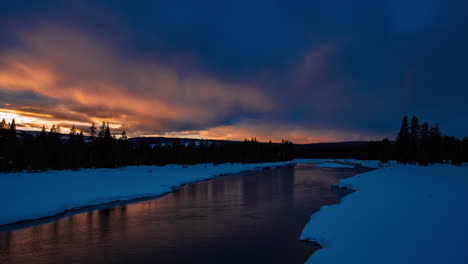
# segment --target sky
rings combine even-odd
[[[468,3],[464,0],[433,0],[277,1],[271,0],[203,1],[129,1],[113,0],[91,1],[90,0],[5,1],[0,10],[0,118],[15,119],[20,129],[31,130],[60,123],[65,132],[73,123],[85,132],[92,122],[109,122],[115,135],[125,129],[130,136],[149,136],[154,135],[237,140],[252,136],[264,141],[286,139],[299,143],[346,141],[394,138],[403,115],[417,115],[422,121],[439,122],[444,133],[460,137],[468,136],[468,18]]]

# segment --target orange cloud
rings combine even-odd
[[[182,131],[146,136],[184,137],[195,138],[229,140],[241,141],[247,138],[256,137],[258,141],[266,142],[270,141],[275,142],[280,142],[284,139],[299,144],[329,142],[347,141],[360,140],[371,140],[376,137],[363,134],[357,131],[325,129],[310,128],[281,123],[269,122],[264,122],[256,120],[246,120],[234,125],[218,126],[209,128],[205,130],[191,131]]]
[[[151,130],[157,132],[169,131],[186,126],[206,126],[215,125],[225,118],[236,114],[240,110],[253,113],[269,111],[273,106],[272,100],[257,87],[242,82],[225,82],[213,76],[195,71],[180,71],[161,65],[156,62],[131,59],[120,56],[105,42],[82,33],[56,28],[43,28],[35,31],[21,32],[19,35],[24,47],[17,49],[0,52],[0,90],[15,92],[31,92],[55,100],[59,104],[51,106],[71,115],[79,109],[98,109],[89,113],[83,112],[78,113],[86,116],[89,122],[105,119],[135,130]],[[102,113],[99,109],[106,109]]]
[[[85,130],[93,122],[109,121],[113,129],[128,129],[130,136],[153,135],[241,140],[256,136],[259,140],[280,142],[282,138],[298,143],[325,142],[347,140],[360,140],[369,138],[355,132],[315,129],[276,122],[264,122],[252,120],[239,122],[232,125],[224,125],[225,120],[242,118],[244,114],[256,114],[277,113],[293,104],[303,105],[324,116],[329,113],[339,111],[346,102],[346,96],[343,92],[342,82],[325,70],[337,49],[336,45],[326,44],[305,54],[302,61],[293,69],[287,92],[282,92],[280,101],[277,95],[268,94],[256,84],[237,81],[225,81],[211,74],[199,72],[187,62],[182,69],[143,58],[128,58],[123,56],[106,41],[82,32],[51,27],[44,27],[33,30],[19,32],[20,48],[0,51],[0,93],[9,93],[12,101],[0,101],[4,106],[0,111],[0,118],[15,118],[19,124],[27,129],[39,129],[43,125],[50,126],[57,123],[66,128],[74,124]],[[22,93],[32,93],[40,97],[37,103],[30,99],[26,105],[21,101]]]

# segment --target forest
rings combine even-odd
[[[400,163],[426,165],[436,163],[448,163],[456,165],[460,165],[464,162],[468,162],[468,136],[462,139],[452,136],[444,135],[441,131],[437,123],[431,126],[428,122],[421,123],[417,117],[413,116],[410,121],[409,116],[404,116],[401,123],[400,129],[394,142],[386,138],[381,141],[370,141],[360,149],[356,158],[365,159],[374,159],[383,161],[396,160]]]
[[[218,142],[203,140],[184,142],[175,139],[169,143],[149,144],[144,138],[131,145],[125,131],[117,137],[111,133],[108,123],[103,122],[99,130],[93,122],[87,136],[73,126],[68,135],[60,133],[60,125],[53,125],[48,132],[44,126],[41,132],[36,135],[25,133],[20,137],[17,133],[15,119],[8,123],[3,119],[0,123],[0,171],[95,168],[112,168],[130,165],[150,165],[212,163],[245,163],[268,162],[288,160],[295,158],[351,158],[367,160],[380,160],[384,162],[390,160],[396,160],[401,163],[426,165],[434,163],[447,163],[458,165],[468,161],[468,137],[460,139],[456,137],[444,135],[441,131],[437,123],[431,126],[426,122],[420,124],[418,117],[403,117],[396,140],[384,139],[380,141],[333,143],[302,145],[294,145],[291,141],[284,140],[280,143],[259,143],[256,138],[246,139],[242,142]]]
[[[101,128],[97,129],[94,123],[89,129],[89,136],[84,136],[83,131],[79,131],[73,126],[68,135],[60,134],[60,126],[53,125],[48,132],[44,126],[38,135],[23,133],[21,137],[17,134],[15,120],[9,123],[2,119],[0,126],[0,171],[7,171],[57,169],[101,168],[112,168],[130,165],[149,165],[215,163],[250,163],[280,161],[293,159],[293,143],[285,140],[281,144],[257,142],[256,138],[246,139],[242,142],[215,142],[202,140],[185,143],[175,140],[171,143],[159,144],[149,144],[143,139],[136,145],[130,143],[124,130],[118,138],[112,134],[108,123],[103,122]]]

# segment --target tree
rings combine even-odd
[[[441,133],[439,128],[439,124],[437,123],[431,128],[430,133],[432,137],[441,137]]]
[[[5,121],[4,117],[0,123],[0,130],[6,130],[7,128],[6,119]]]
[[[121,134],[120,139],[122,141],[126,141],[128,139],[126,133],[126,132],[124,129]]]
[[[96,129],[95,124],[96,123],[92,122],[92,126],[88,129],[90,129],[90,136],[93,138],[97,137],[96,136]]]
[[[40,136],[42,137],[47,135],[45,126],[43,126],[41,131]]]
[[[418,118],[415,116],[413,116],[411,120],[411,129],[410,127],[411,133],[411,138],[414,140],[418,140],[420,137],[420,127]]]
[[[112,136],[110,130],[109,124],[107,121],[107,124],[105,126],[104,139],[108,139],[106,140],[112,139]]]
[[[78,131],[76,127],[74,126],[76,125],[72,125],[72,128],[70,130],[70,134],[69,132],[70,136],[76,136],[78,134],[77,130]]]
[[[409,121],[408,117],[405,115],[402,120],[400,130],[397,136],[396,146],[397,148],[397,160],[405,163],[409,161],[410,138],[410,134]]]
[[[421,127],[421,137],[424,141],[425,140],[429,137],[430,133],[430,131],[429,124],[426,122],[425,121]]]
[[[402,143],[408,139],[410,134],[409,127],[409,120],[407,116],[405,115],[402,120],[400,130],[397,136],[397,143]]]
[[[45,126],[43,126],[41,131],[39,135],[39,138],[42,144],[45,144],[47,138],[47,134]]]
[[[8,128],[5,120],[4,117],[0,123],[0,139],[4,136]]]
[[[50,133],[57,133],[56,125],[52,125],[51,130],[50,128]]]
[[[82,131],[81,130],[78,136],[78,143],[83,144],[84,142],[84,136]]]
[[[99,139],[100,138],[104,138],[106,130],[107,127],[105,122],[102,122],[102,124],[100,128],[100,130],[98,134]]]
[[[16,128],[15,119],[12,119],[12,121],[9,128],[10,136],[15,136],[16,138]]]

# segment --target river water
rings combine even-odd
[[[347,192],[330,187],[339,180],[366,171],[366,168],[319,168],[309,164],[299,164],[294,167],[287,167],[219,177],[212,180],[194,183],[186,186],[161,198],[126,204],[120,204],[78,213],[51,220],[29,223],[25,225],[3,227],[0,231],[0,263],[155,263],[302,263],[320,246],[316,244],[299,241],[301,231],[312,213],[318,211],[321,206],[337,203]]]

